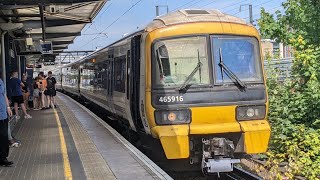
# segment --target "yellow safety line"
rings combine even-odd
[[[55,108],[53,108],[54,114],[55,112],[55,117],[58,127],[59,134],[62,154],[63,158],[64,171],[65,179],[67,180],[71,180],[73,179],[71,169],[69,160],[67,150],[67,148],[63,132],[61,125],[60,119],[57,112]]]

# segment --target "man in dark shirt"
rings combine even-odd
[[[56,96],[56,90],[55,88],[56,80],[53,76],[52,78],[52,73],[50,70],[48,73],[48,76],[46,80],[47,82],[47,87],[45,93],[45,94],[47,98],[48,104],[48,108],[52,108],[51,107],[52,104],[55,108],[56,107],[54,99],[54,96]]]
[[[14,106],[15,114],[18,120],[20,117],[18,111],[18,106],[20,105],[23,112],[25,116],[24,117],[25,119],[29,119],[33,117],[31,116],[27,113],[26,108],[24,104],[23,97],[21,89],[21,87],[24,87],[24,85],[18,77],[18,73],[17,71],[13,71],[11,74],[11,77],[9,81],[8,93],[10,94],[12,103],[14,103]]]

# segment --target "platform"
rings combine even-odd
[[[8,159],[14,161],[14,166],[10,167],[0,167],[0,179],[10,180],[15,179],[19,180],[22,179],[56,179],[54,180],[63,179],[93,179],[119,179],[123,180],[130,179],[139,179],[143,180],[154,179],[170,179],[172,178],[168,175],[106,123],[83,106],[76,102],[68,96],[58,93],[57,98],[58,108],[38,111],[29,111],[33,117],[32,119],[22,120],[17,124],[13,133],[15,137],[21,141],[22,145],[17,148],[10,148],[10,155]]]

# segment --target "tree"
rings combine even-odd
[[[283,42],[288,44],[290,39],[294,38],[298,38],[299,35],[301,35],[308,45],[320,45],[320,36],[319,38],[320,30],[320,0],[288,0],[282,4],[284,11],[283,15],[280,10],[275,12],[275,16],[271,14],[266,12],[264,8],[262,8],[261,13],[261,18],[258,22],[262,36],[268,38],[275,39],[279,42]]]

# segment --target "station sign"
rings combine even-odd
[[[42,56],[40,60],[42,62],[55,62],[55,56],[51,55],[42,55]]]
[[[44,54],[53,54],[52,42],[50,41],[40,41],[41,47],[41,53]]]

